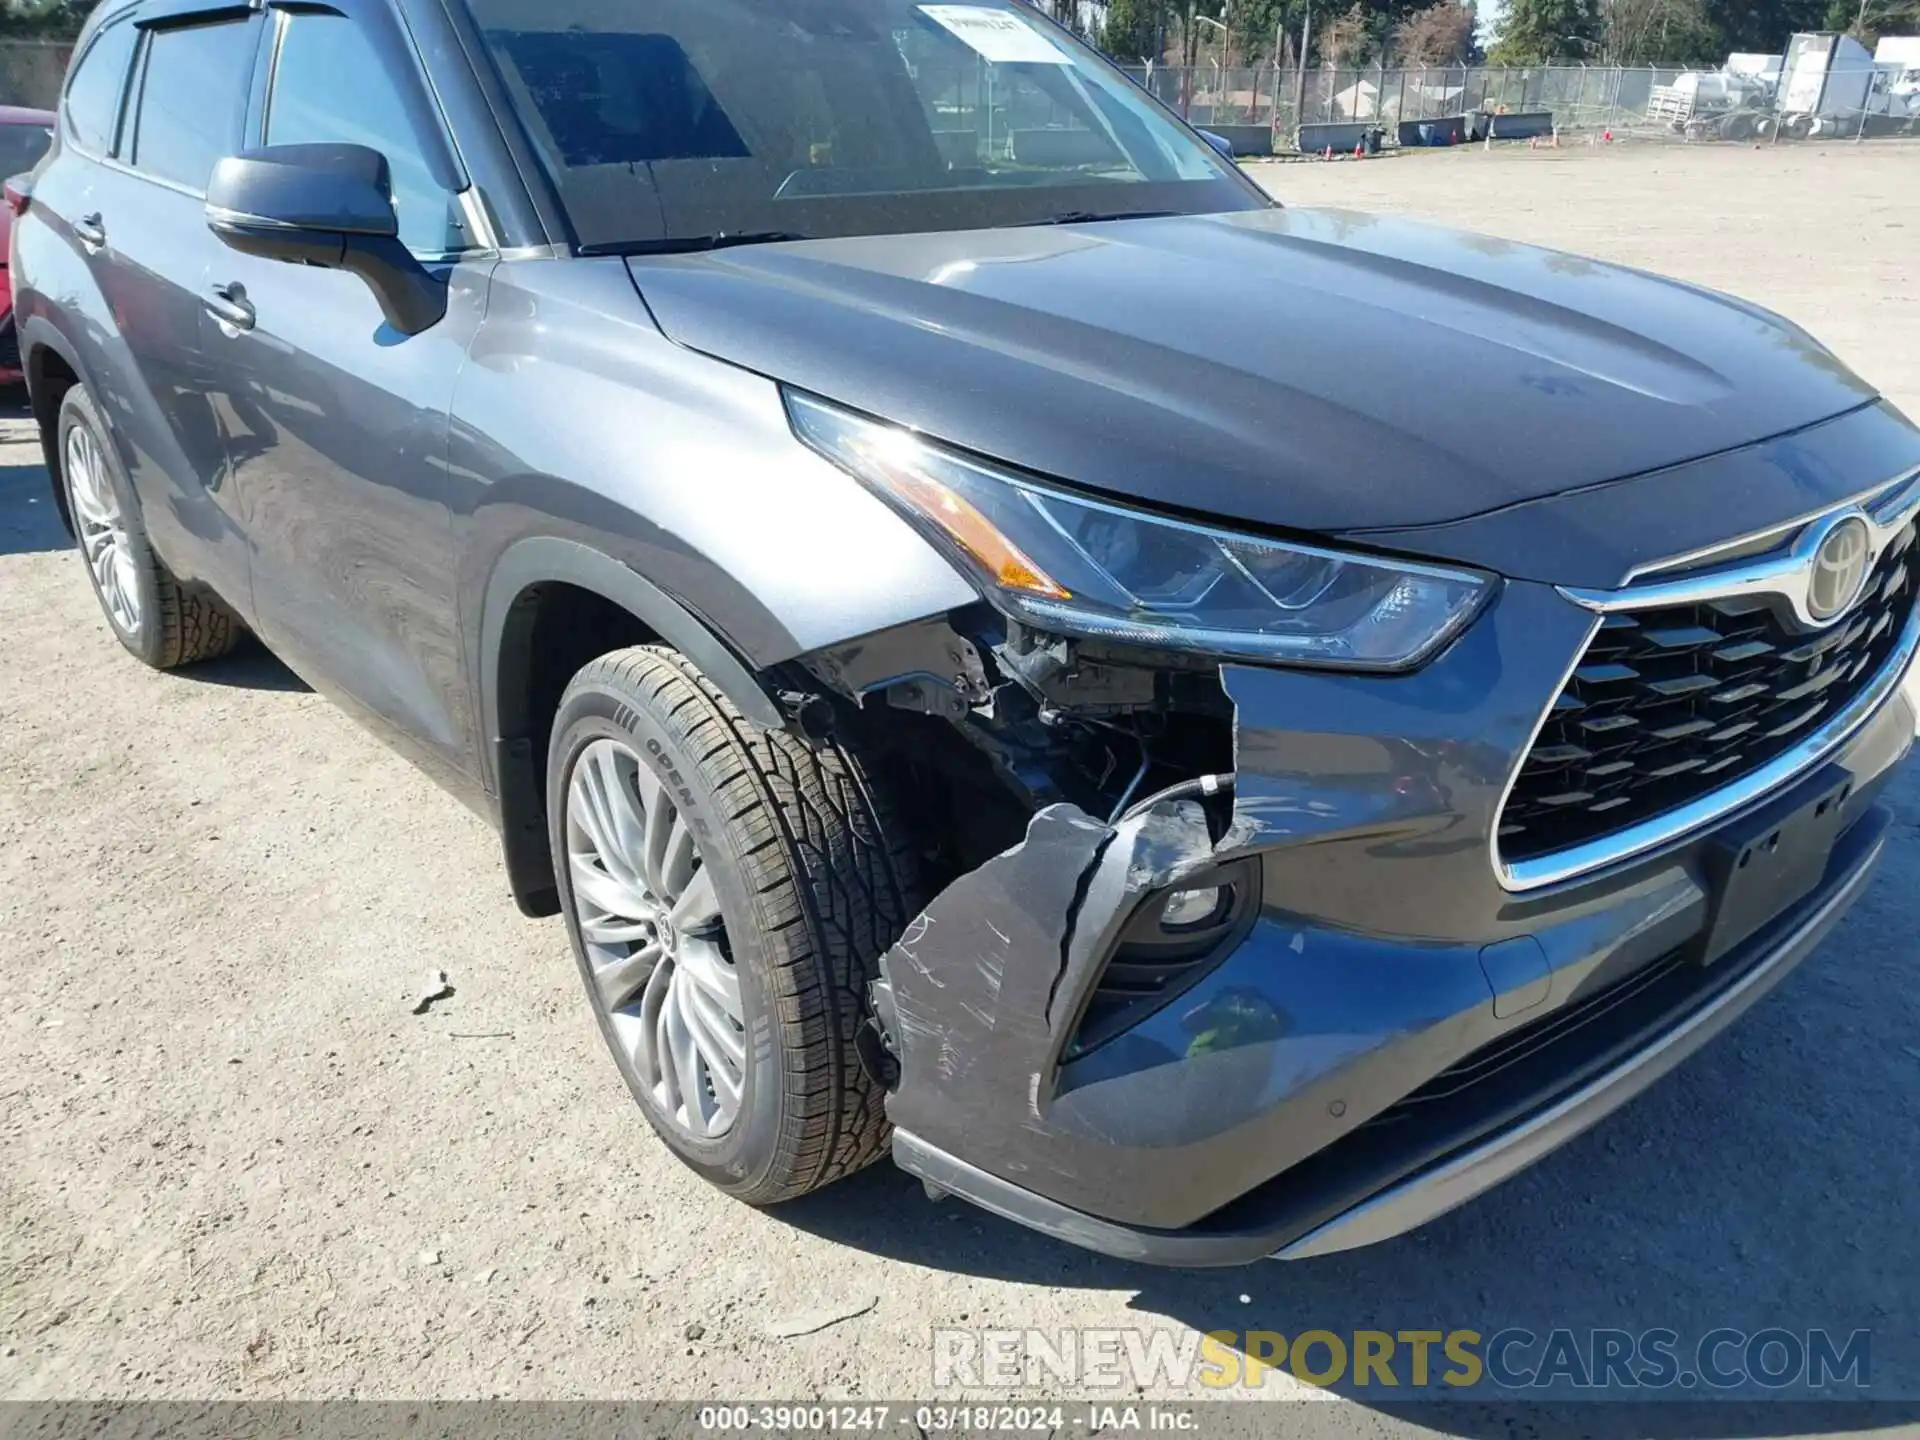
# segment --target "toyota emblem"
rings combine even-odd
[[[1845,517],[1828,531],[1813,554],[1807,586],[1807,612],[1816,621],[1830,621],[1848,609],[1857,599],[1868,576],[1870,533],[1867,524],[1858,515]]]

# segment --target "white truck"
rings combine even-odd
[[[1913,104],[1914,90],[1909,72],[1920,65],[1920,57],[1905,49],[1915,41],[1896,43],[1885,61],[1850,36],[1828,32],[1794,34],[1786,51],[1776,103],[1780,133],[1791,137],[1877,135],[1915,129],[1920,120]]]

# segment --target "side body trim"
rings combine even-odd
[[[535,535],[516,542],[501,555],[488,582],[482,607],[479,685],[482,722],[492,756],[496,802],[509,881],[517,905],[526,915],[550,915],[559,908],[548,845],[543,788],[546,755],[537,754],[523,675],[511,672],[503,677],[501,663],[516,624],[531,624],[534,610],[532,599],[541,584],[565,584],[593,592],[622,607],[699,667],[745,716],[767,729],[785,728],[786,717],[749,669],[707,625],[675,599],[619,561],[576,541]]]
[[[786,721],[776,702],[733,651],[700,619],[670,595],[622,563],[577,541],[536,535],[513,543],[500,557],[489,580],[482,613],[481,699],[487,727],[494,736],[514,734],[517,715],[514,696],[500,694],[499,656],[514,605],[527,592],[542,583],[564,583],[595,592],[629,611],[700,668],[747,717],[765,728],[785,728]]]

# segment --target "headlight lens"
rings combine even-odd
[[[1475,573],[1339,553],[1176,521],[1054,490],[928,444],[908,432],[865,419],[798,393],[787,392],[788,410],[799,438],[876,490],[981,580],[990,599],[1017,618],[1050,631],[1255,660],[1382,670],[1410,669],[1438,650],[1467,624],[1490,588],[1490,578]]]

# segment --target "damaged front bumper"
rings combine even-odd
[[[1710,966],[1695,957],[1713,907],[1704,833],[1652,855],[1522,895],[1501,887],[1488,848],[1505,788],[1591,621],[1549,587],[1512,583],[1490,613],[1419,674],[1388,679],[1226,666],[1221,677],[1236,711],[1234,799],[1183,798],[1149,805],[1109,824],[1068,803],[1039,810],[1022,843],[960,877],[928,906],[884,959],[879,1011],[897,1073],[888,1102],[896,1162],[934,1187],[1092,1250],[1164,1264],[1218,1265],[1325,1253],[1393,1236],[1457,1205],[1558,1146],[1645,1087],[1774,987],[1866,887],[1888,823],[1874,798],[1913,740],[1913,713],[1896,693],[1804,782],[1830,783],[1836,766],[1852,778],[1826,876],[1810,894]],[[1216,942],[1200,954],[1138,957],[1142,919],[1195,888],[1229,896]]]

